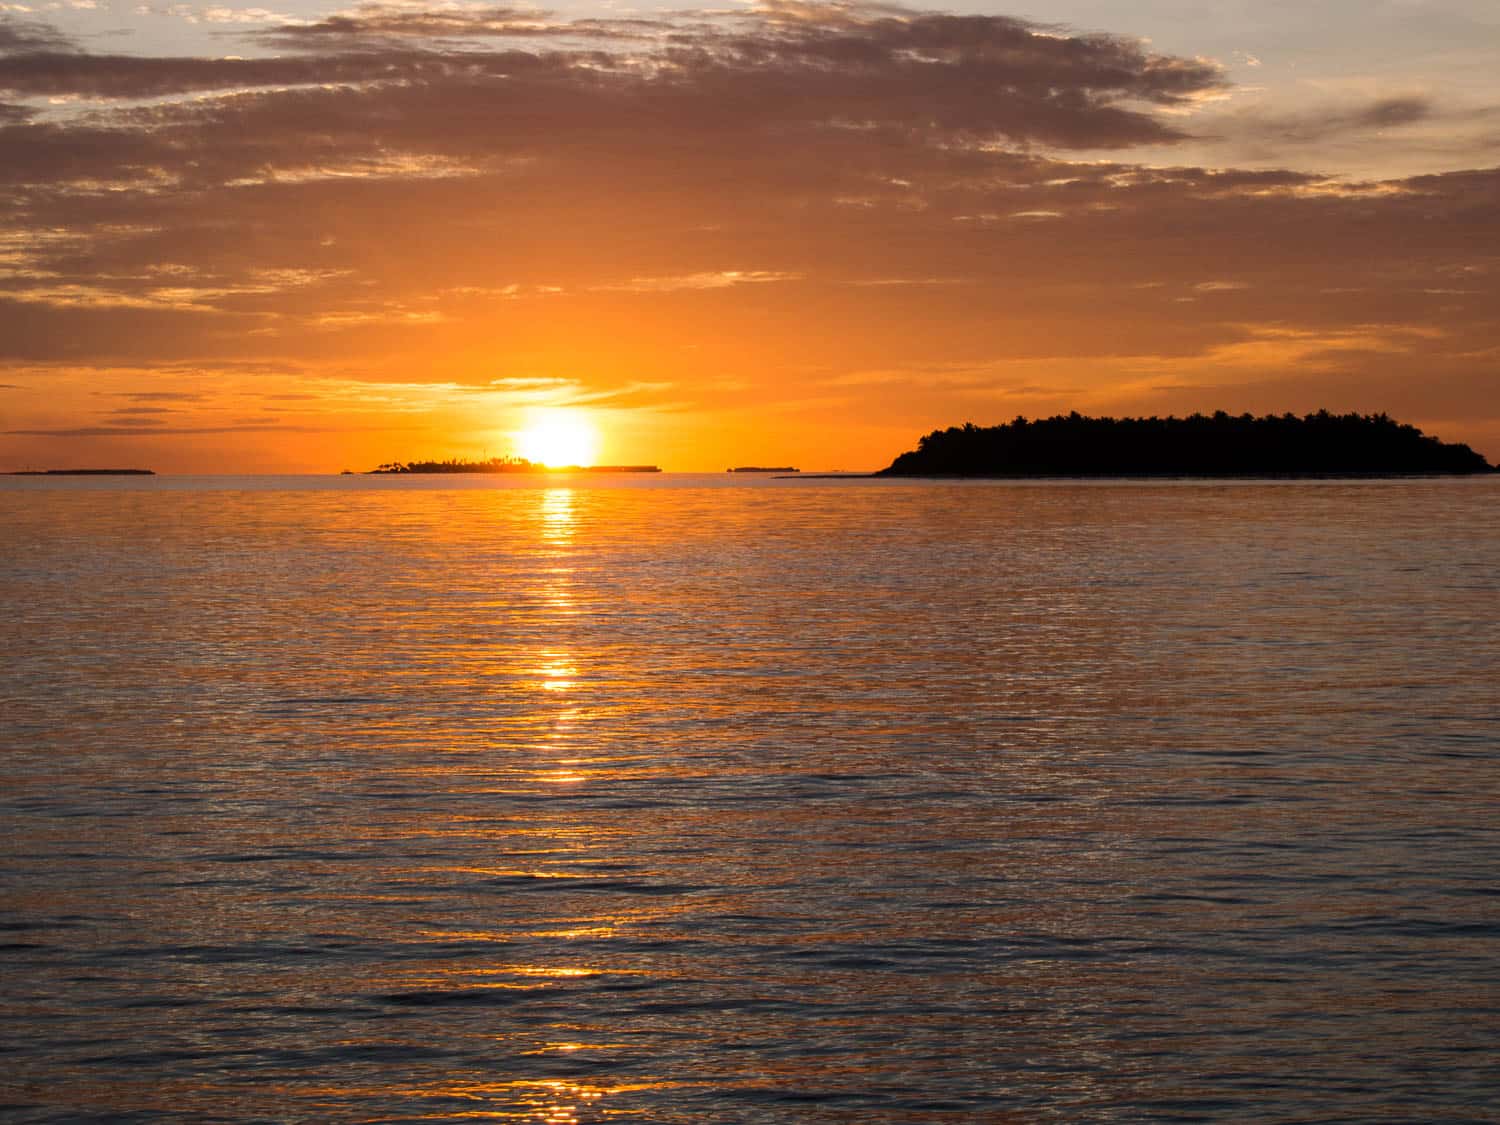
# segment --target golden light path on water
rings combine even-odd
[[[6,661],[0,807],[11,843],[0,859],[0,996],[10,1019],[4,1102],[49,1119],[607,1122],[898,1122],[1198,1119],[1472,1120],[1492,1099],[1495,819],[1500,510],[1493,482],[1051,486],[780,482],[723,485],[717,476],[683,482],[471,484],[374,478],[314,485],[0,485],[0,618],[17,631]]]

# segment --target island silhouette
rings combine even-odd
[[[370,471],[367,475],[398,474],[523,473],[570,473],[581,472],[604,473],[656,473],[661,471],[656,465],[637,465],[551,466],[517,457],[496,457],[483,460],[451,459],[439,461],[387,462]]]
[[[9,472],[3,475],[20,476],[140,476],[155,475],[154,470],[129,468],[76,468],[71,469],[22,470]]]
[[[1281,476],[1362,476],[1488,473],[1498,471],[1468,445],[1444,442],[1385,415],[1335,414],[1322,410],[1300,417],[1290,413],[1257,417],[1247,413],[1135,418],[1089,417],[1074,413],[1029,421],[1023,415],[1006,424],[980,428],[972,423],[931,432],[874,477],[1037,477],[1190,476],[1200,477]]]

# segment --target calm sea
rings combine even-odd
[[[1038,484],[755,480],[671,475],[565,485],[507,478],[8,478],[0,488],[0,1113],[7,1121],[386,1122],[472,1118],[527,1122],[1497,1121],[1500,1095],[1500,480]]]

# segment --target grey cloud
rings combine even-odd
[[[436,196],[440,212],[458,214],[487,195],[545,222],[567,207],[580,244],[621,221],[673,221],[680,207],[668,194],[692,195],[706,224],[744,218],[745,213],[835,197],[896,199],[894,180],[919,176],[926,191],[1029,180],[1046,172],[1048,162],[994,149],[993,141],[1115,147],[1174,136],[1172,128],[1148,112],[1114,102],[1171,101],[1220,81],[1210,66],[1146,54],[1133,41],[1099,36],[1064,38],[1003,17],[891,16],[891,9],[781,5],[744,18],[681,24],[666,46],[583,52],[567,47],[466,53],[410,48],[277,59],[156,59],[35,53],[0,59],[0,83],[31,94],[141,97],[210,89],[253,89],[234,98],[127,107],[0,128],[0,187],[9,184],[33,221],[89,234],[80,244],[48,243],[35,262],[65,284],[140,268],[142,262],[211,262],[217,275],[261,265],[268,255],[300,263],[341,224],[337,213],[393,207],[411,214]],[[353,267],[363,233],[315,255]],[[275,308],[274,297],[215,297],[216,307]],[[549,227],[530,227],[512,234],[514,245],[545,244]],[[489,286],[493,273],[458,274],[455,282]],[[598,169],[608,167],[612,193],[597,192]],[[330,301],[360,281],[325,287]],[[291,199],[322,201],[303,213]],[[546,275],[513,279],[549,285]]]
[[[1151,55],[1133,40],[1099,35],[1065,37],[1004,17],[961,17],[842,6],[806,9],[801,19],[788,20],[783,5],[742,18],[679,24],[657,41],[638,42],[651,21],[554,23],[510,9],[421,11],[376,7],[314,24],[282,27],[265,34],[316,53],[275,59],[148,59],[123,56],[67,55],[33,48],[0,61],[0,87],[15,94],[142,98],[200,90],[375,82],[417,87],[407,107],[378,91],[363,91],[363,125],[421,107],[422,100],[449,101],[499,132],[500,142],[523,121],[517,108],[544,99],[547,116],[577,130],[825,127],[834,123],[975,132],[1072,147],[1114,147],[1181,136],[1168,122],[1125,102],[1171,105],[1222,84],[1219,68],[1200,61]],[[584,51],[558,43],[525,51],[445,50],[444,36],[524,32],[614,39],[607,50]],[[138,128],[166,128],[191,113],[212,117],[214,108],[159,107],[127,119]]]
[[[1150,55],[1135,40],[1101,35],[1059,37],[1020,20],[1003,17],[907,13],[897,16],[850,6],[805,7],[797,20],[785,21],[783,5],[756,16],[745,30],[726,35],[713,30],[684,33],[666,52],[660,93],[681,90],[699,98],[737,100],[772,118],[796,118],[996,134],[1068,147],[1112,147],[1178,138],[1181,134],[1161,119],[1115,103],[1132,98],[1167,105],[1221,86],[1223,74],[1212,63]]]
[[[1207,61],[1151,55],[1133,38],[1101,34],[1066,35],[1024,20],[1000,16],[962,16],[878,7],[800,5],[797,20],[778,19],[791,5],[773,4],[763,10],[768,30],[753,30],[728,45],[744,58],[777,57],[790,62],[817,61],[886,68],[902,64],[927,77],[942,74],[945,67],[957,67],[981,88],[1044,89],[1122,93],[1168,104],[1222,85],[1222,69]]]
[[[1223,128],[1230,139],[1297,144],[1312,143],[1350,134],[1412,125],[1433,118],[1438,113],[1429,98],[1409,96],[1382,99],[1362,105],[1326,105],[1290,115],[1273,115],[1250,113],[1234,116]]]
[[[1356,115],[1357,122],[1370,128],[1385,128],[1409,124],[1426,119],[1433,113],[1429,99],[1414,97],[1384,99],[1369,106]]]
[[[23,20],[0,12],[0,56],[16,53],[43,51],[52,52],[65,52],[75,49],[74,41],[54,27],[41,21]]]

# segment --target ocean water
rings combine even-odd
[[[977,483],[740,480],[669,475],[565,484],[516,478],[8,478],[0,493],[0,1117],[7,1121],[386,1122],[465,1118],[525,1122],[1497,1121],[1500,1095],[1500,481]]]

